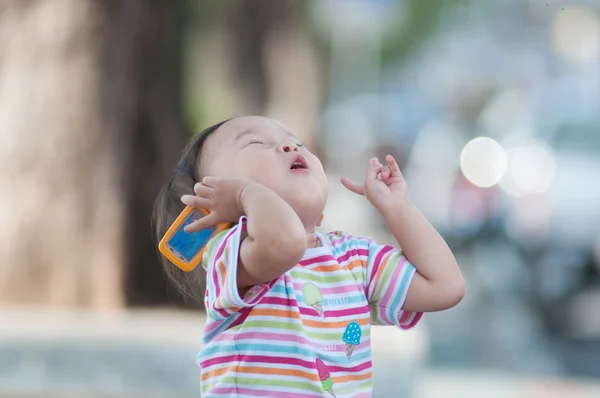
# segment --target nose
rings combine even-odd
[[[289,142],[287,143],[281,144],[278,149],[282,152],[297,152],[299,151],[299,147],[294,143],[293,142]]]

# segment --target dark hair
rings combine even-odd
[[[194,194],[193,186],[202,178],[198,173],[198,168],[202,147],[207,137],[225,123],[232,119],[227,119],[204,130],[195,136],[184,150],[181,158],[162,188],[155,203],[153,212],[152,223],[155,232],[156,244],[159,242],[185,206],[181,201],[181,197],[186,194]],[[167,277],[184,297],[202,302],[204,298],[205,282],[206,273],[201,265],[189,272],[184,272],[171,262],[159,252],[160,259]]]

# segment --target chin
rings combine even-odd
[[[291,206],[301,219],[305,220],[314,219],[316,221],[323,212],[325,207],[327,198],[326,195],[322,196],[313,195],[309,195],[295,196],[288,199],[284,198],[289,205]]]

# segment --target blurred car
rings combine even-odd
[[[552,150],[556,168],[552,183],[546,191],[529,197],[508,198],[508,215],[505,221],[506,232],[530,264],[531,280],[530,298],[560,352],[565,371],[578,375],[600,377],[600,322],[590,315],[600,302],[600,273],[594,253],[600,231],[600,148],[600,119],[589,118],[559,123],[544,139]]]

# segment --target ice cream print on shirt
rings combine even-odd
[[[360,341],[362,333],[359,323],[353,321],[348,324],[343,334],[342,339],[345,344],[346,356],[349,361],[356,346],[360,344]]]
[[[315,362],[317,367],[319,378],[322,383],[323,389],[328,392],[331,396],[335,398],[336,396],[333,390],[333,382],[330,375],[329,370],[320,358],[316,358]]]
[[[311,307],[322,317],[324,317],[323,304],[323,298],[321,293],[317,286],[310,282],[303,285],[303,291],[304,301],[307,305]]]

